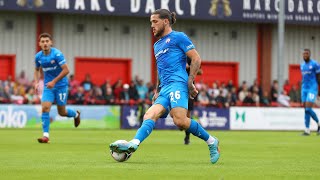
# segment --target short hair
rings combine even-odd
[[[307,52],[311,53],[310,49],[306,48],[305,47],[304,51],[309,51]]]
[[[170,24],[170,26],[174,24],[176,21],[176,13],[174,12],[170,12],[169,10],[165,9],[158,9],[151,14],[154,15],[158,14],[161,20],[162,19],[168,19],[168,20]]]
[[[43,33],[39,35],[39,40],[42,38],[50,38],[48,39],[52,40],[52,36],[48,33]]]

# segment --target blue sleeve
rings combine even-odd
[[[61,52],[57,52],[55,55],[55,59],[59,65],[60,66],[64,65],[65,63],[66,65],[66,61],[63,54]]]
[[[195,48],[194,44],[192,42],[189,38],[185,33],[181,33],[180,32],[178,42],[178,46],[185,52],[183,53],[187,53],[190,50]]]
[[[320,72],[320,64],[316,62],[315,65],[315,70],[316,74],[319,74]]]
[[[39,61],[38,56],[37,54],[35,57],[35,66],[36,68],[40,68],[41,64],[39,63],[40,59]]]

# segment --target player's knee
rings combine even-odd
[[[155,119],[155,117],[156,113],[152,112],[146,112],[144,115],[143,120],[151,119]]]
[[[50,107],[48,106],[42,106],[42,112],[49,112],[50,111]]]
[[[187,121],[186,122],[185,118],[175,117],[174,119],[173,117],[174,123],[179,129],[187,129],[188,128]]]
[[[64,110],[58,110],[58,114],[61,116],[67,116],[67,112]]]

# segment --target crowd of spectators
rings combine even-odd
[[[279,89],[278,82],[274,80],[269,91],[263,91],[257,81],[254,81],[250,87],[245,80],[237,88],[230,79],[227,83],[215,81],[211,84],[207,84],[199,82],[195,84],[200,93],[195,100],[196,105],[205,106],[229,107],[232,106],[277,106],[292,107],[301,106],[300,97],[300,85],[290,85],[288,81],[285,82],[280,94],[278,94]],[[87,74],[82,82],[77,81],[72,74],[69,77],[69,93],[68,104],[82,104],[87,105],[100,104],[134,104],[145,103],[150,104],[155,91],[155,85],[150,82],[146,83],[140,78],[137,75],[129,84],[123,83],[121,79],[112,84],[107,80],[101,85],[95,84],[92,82],[90,74]],[[0,103],[25,104],[40,104],[41,94],[36,94],[33,88],[34,82],[28,80],[23,70],[14,82],[10,75],[6,80],[0,82]],[[43,82],[39,82],[41,83],[40,87],[43,87]],[[320,100],[315,103],[319,105]]]

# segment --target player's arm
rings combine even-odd
[[[200,68],[202,67],[200,67],[197,73],[197,75],[202,75],[203,74],[203,70]],[[186,69],[189,70],[190,70],[190,65],[188,64],[186,64]]]
[[[49,88],[53,88],[56,83],[69,74],[69,69],[67,65],[68,64],[64,64],[60,66],[62,69],[62,70],[59,75],[50,82],[48,82],[46,86]]]
[[[160,82],[158,74],[158,71],[156,71],[157,77],[156,87],[156,91],[152,99],[152,103],[154,103],[158,96],[160,91],[160,87],[158,86],[160,86]]]
[[[196,75],[197,75],[201,65],[201,59],[199,54],[198,53],[195,49],[190,49],[186,54],[191,60],[190,68],[190,72],[188,80],[189,93],[192,99],[193,98],[198,94],[198,92],[195,87],[193,83]]]
[[[40,67],[36,67],[34,71],[34,89],[36,94],[38,94],[39,83],[40,75]]]

